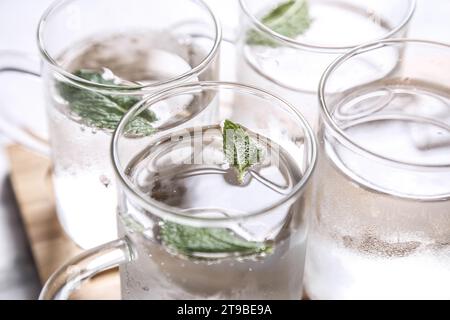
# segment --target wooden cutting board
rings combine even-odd
[[[56,216],[54,199],[51,181],[51,163],[49,159],[17,145],[13,145],[6,148],[10,163],[11,179],[21,213],[26,232],[41,281],[44,283],[57,268],[70,258],[83,251],[75,245],[63,231]],[[117,269],[102,274],[96,277],[73,294],[73,299],[120,299],[120,281]]]

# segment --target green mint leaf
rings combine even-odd
[[[96,71],[88,69],[80,69],[73,73],[75,75],[83,79],[99,84],[110,85],[114,85],[116,84],[113,79],[106,79],[103,75],[103,73]]]
[[[262,253],[270,253],[273,247],[263,242],[248,241],[236,235],[232,232],[224,228],[200,228],[182,225],[166,221],[160,227],[160,234],[162,242],[168,247],[188,256],[202,254],[211,254],[232,253],[244,255],[250,255]],[[260,148],[243,127],[229,120],[225,120],[223,126],[223,148],[226,160],[236,169],[239,183],[243,183],[246,172],[253,165],[262,159],[262,152]]]
[[[307,0],[290,0],[279,5],[262,18],[261,22],[273,31],[289,38],[293,38],[304,33],[310,26],[312,20],[309,14],[309,9]],[[279,45],[261,32],[256,30],[250,30],[247,36],[247,43],[253,45],[267,46],[274,47]]]
[[[68,102],[70,110],[81,118],[85,124],[89,126],[106,130],[114,130],[125,113],[141,99],[134,96],[116,95],[110,95],[101,93],[86,89],[80,88],[65,82],[59,82],[57,86],[60,96]],[[127,125],[126,130],[127,134],[144,136],[152,134],[155,130],[151,123],[157,120],[154,113],[147,109]],[[79,77],[98,84],[112,85],[117,84],[111,79],[106,79],[101,72],[84,69],[80,69],[73,74]]]
[[[226,161],[237,171],[237,176],[238,182],[242,184],[244,181],[245,176],[249,168],[262,160],[262,151],[255,141],[251,138],[246,130],[241,126],[229,120],[225,120],[222,128],[223,140],[223,149]]]
[[[160,231],[161,240],[166,246],[186,255],[192,255],[204,253],[229,253],[252,254],[267,252],[271,252],[272,247],[261,242],[246,241],[233,234],[231,231],[221,228],[199,228],[182,225],[167,221],[162,224]]]

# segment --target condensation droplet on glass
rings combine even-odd
[[[99,178],[100,181],[106,188],[109,187],[110,183],[111,183],[110,179],[106,176],[105,175],[101,175]]]

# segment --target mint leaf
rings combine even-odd
[[[163,243],[168,247],[189,256],[197,254],[207,253],[211,254],[230,253],[237,253],[245,255],[249,255],[261,253],[270,253],[273,247],[263,242],[248,241],[236,235],[229,230],[222,228],[200,228],[182,225],[166,221],[161,226],[159,232]],[[223,126],[223,149],[226,159],[236,170],[238,174],[238,182],[243,183],[246,172],[252,165],[261,160],[262,156],[262,152],[260,148],[243,127],[229,120],[225,120]]]
[[[114,130],[125,113],[133,106],[140,101],[140,98],[134,96],[116,95],[109,95],[86,89],[75,86],[66,82],[58,82],[57,87],[61,97],[68,102],[70,110],[75,114],[81,118],[84,123],[88,126],[106,130]],[[147,109],[127,125],[126,130],[127,134],[144,136],[152,134],[155,130],[151,123],[157,120],[154,113]],[[80,69],[73,74],[89,81],[99,84],[112,85],[116,84],[113,79],[107,79],[99,72],[85,69]]]
[[[234,167],[237,172],[237,176],[238,182],[242,184],[244,181],[245,175],[251,166],[262,160],[262,150],[257,144],[249,135],[243,127],[229,120],[225,120],[222,128],[223,140],[223,149],[226,161],[232,166]]]
[[[194,255],[200,253],[229,253],[252,254],[267,252],[271,251],[272,247],[260,242],[247,241],[238,237],[228,230],[221,228],[199,228],[182,225],[167,221],[162,224],[160,231],[160,235],[163,242],[166,246],[186,255]]]
[[[307,0],[290,0],[277,6],[262,18],[261,22],[273,31],[287,37],[292,38],[304,33],[309,28],[312,21],[309,14],[309,9]],[[279,45],[261,32],[256,30],[250,30],[247,36],[247,43],[253,45],[267,46],[274,47]]]

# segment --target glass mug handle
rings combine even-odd
[[[118,266],[123,263],[131,261],[134,255],[132,247],[126,238],[121,238],[107,243],[85,251],[71,259],[55,271],[52,275],[46,282],[39,296],[39,300],[67,300],[73,292],[79,288],[86,281],[92,278],[96,275]]]
[[[13,72],[30,75],[40,78],[40,67],[39,60],[32,55],[20,52],[10,51],[0,51],[0,73]],[[0,134],[2,134],[12,141],[13,141],[37,152],[49,156],[50,150],[48,143],[40,139],[24,128],[23,128],[0,115]]]

